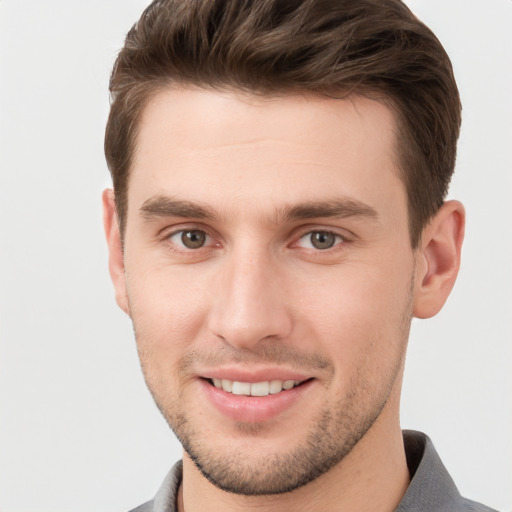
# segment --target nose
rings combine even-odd
[[[215,301],[209,315],[209,328],[213,334],[234,347],[248,349],[253,349],[263,340],[277,340],[287,338],[292,328],[292,317],[285,290],[283,270],[271,256],[261,251],[238,251],[233,253],[224,261],[217,277],[218,288],[215,292]]]

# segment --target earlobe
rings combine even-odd
[[[104,227],[109,253],[109,270],[115,291],[116,301],[119,306],[125,313],[129,314],[128,299],[127,300],[125,273],[123,251],[118,220],[115,205],[115,198],[114,191],[110,189],[105,189],[102,194],[103,210],[103,219]]]
[[[418,257],[416,269],[415,296],[413,315],[418,318],[430,318],[440,311],[447,299],[454,285],[460,266],[461,249],[464,236],[465,220],[465,213],[463,205],[457,201],[447,201],[439,210],[435,216],[423,231],[421,245],[418,251]]]

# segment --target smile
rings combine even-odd
[[[258,397],[281,393],[283,391],[289,390],[301,384],[304,381],[286,380],[274,380],[251,383],[248,382],[234,381],[227,379],[212,378],[211,381],[216,388],[235,395],[255,396]]]
[[[266,422],[280,415],[287,409],[298,403],[314,392],[316,378],[290,374],[274,370],[264,372],[268,375],[259,374],[241,375],[246,372],[231,371],[230,379],[223,375],[224,371],[216,372],[216,376],[211,375],[202,377],[198,380],[207,400],[211,404],[224,416],[232,419],[240,423]],[[278,378],[280,372],[282,377],[289,377],[284,380]]]

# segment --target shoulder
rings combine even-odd
[[[179,488],[182,478],[182,462],[178,461],[171,469],[165,478],[158,491],[154,499],[145,503],[130,511],[131,512],[176,512],[176,500]]]
[[[404,431],[404,443],[411,479],[409,488],[395,512],[421,512],[425,511],[434,512],[496,512],[495,510],[461,496],[455,484],[437,453],[431,440],[423,433],[412,431]]]
[[[468,499],[461,497],[461,505],[459,510],[462,512],[497,512],[496,510],[486,506],[480,503],[472,501]]]
[[[151,500],[139,506],[134,509],[133,509],[129,512],[153,512],[154,508],[154,500]]]

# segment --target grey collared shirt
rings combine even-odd
[[[439,457],[430,439],[424,434],[414,431],[404,431],[404,442],[408,465],[412,478],[407,491],[395,512],[497,512],[490,508],[462,497]],[[176,463],[168,474],[154,499],[135,509],[130,512],[177,512],[176,499],[182,476],[182,461]]]

